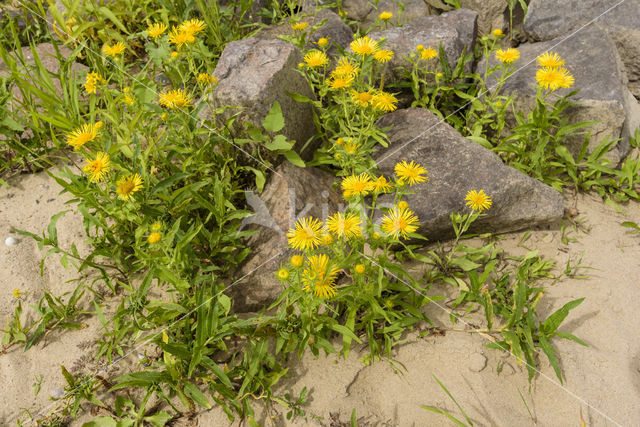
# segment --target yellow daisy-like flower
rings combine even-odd
[[[471,208],[472,210],[480,212],[491,207],[492,201],[490,197],[482,190],[478,191],[474,190],[470,190],[467,194],[465,198],[467,206]]]
[[[194,36],[201,32],[206,28],[206,24],[204,21],[197,19],[193,19],[182,22],[179,28],[179,30],[189,35]]]
[[[185,108],[191,106],[191,99],[190,95],[183,90],[172,90],[165,93],[164,92],[159,94],[159,104],[168,108],[173,109],[180,109]]]
[[[338,236],[338,237],[355,238],[360,236],[362,231],[361,226],[361,220],[359,216],[353,213],[348,213],[344,215],[340,213],[336,213],[335,215],[328,218],[327,221],[327,227],[330,232]]]
[[[371,102],[373,98],[373,96],[371,92],[371,90],[364,92],[358,92],[352,89],[351,93],[351,97],[354,103],[355,103],[361,107],[367,107]]]
[[[134,104],[135,101],[134,98],[130,97],[129,95],[125,95],[122,101],[127,104],[129,105]]]
[[[178,57],[179,55],[180,54],[176,51],[172,51],[170,55],[172,59],[173,58],[174,59]]]
[[[303,265],[304,259],[302,255],[293,255],[290,260],[292,266],[297,267],[295,268],[300,267]]]
[[[153,244],[158,243],[162,238],[162,234],[158,232],[154,232],[150,234],[147,239],[148,243]]]
[[[13,293],[12,293],[15,298],[20,298],[21,296],[21,290],[19,289],[15,289],[14,288]]]
[[[167,29],[167,26],[163,23],[154,23],[147,28],[146,32],[148,36],[154,39],[156,39],[162,35]]]
[[[492,33],[495,37],[500,37],[504,35],[501,29],[498,28],[493,30]]]
[[[559,54],[554,52],[548,52],[548,51],[537,57],[537,64],[542,67],[555,68],[559,67],[565,64],[565,61],[561,58]]]
[[[349,88],[353,83],[353,77],[347,77],[349,76],[342,77],[338,77],[336,76],[330,81],[329,86],[332,89],[338,90],[341,89]]]
[[[357,264],[354,268],[355,273],[359,274],[363,274],[365,271],[365,266],[362,264]]]
[[[397,205],[399,209],[407,209],[409,208],[409,204],[405,201],[399,201]]]
[[[285,280],[288,279],[289,275],[289,273],[286,269],[282,268],[280,269],[279,269],[277,273],[277,277],[281,280]]]
[[[90,94],[95,94],[97,91],[97,85],[102,82],[104,82],[104,79],[96,72],[91,72],[87,74],[84,86],[85,86],[86,91]]]
[[[394,56],[394,52],[390,50],[380,50],[374,53],[374,59],[379,62],[382,63],[386,63],[390,61],[393,57]]]
[[[348,142],[344,144],[343,148],[347,154],[352,154],[356,153],[356,152],[360,146],[360,144],[352,142],[350,137]]]
[[[293,23],[291,24],[291,28],[296,31],[301,31],[305,30],[308,26],[308,23],[306,22],[296,22],[298,23]]]
[[[333,243],[334,241],[334,239],[332,235],[328,233],[327,233],[323,235],[322,240],[323,245],[329,245]]]
[[[311,256],[308,260],[310,265],[303,271],[303,289],[308,292],[313,292],[316,297],[325,298],[330,298],[336,295],[335,286],[336,277],[340,269],[336,266],[331,264],[328,256],[324,254]]]
[[[110,159],[107,153],[102,152],[98,152],[95,159],[91,160],[87,159],[87,164],[83,167],[83,171],[89,175],[89,182],[96,182],[100,181],[105,178],[109,171],[111,167]]]
[[[338,61],[336,68],[332,71],[332,76],[336,77],[355,77],[358,73],[360,68],[356,65],[351,63],[349,59],[345,57],[341,57]]]
[[[496,51],[495,55],[497,59],[503,63],[508,64],[515,62],[516,60],[520,58],[520,53],[517,49],[513,48],[509,48],[505,50],[500,49]]]
[[[323,37],[319,38],[317,42],[316,42],[318,46],[323,47],[327,45],[329,40],[328,39],[327,37]]]
[[[139,174],[136,173],[119,179],[116,184],[116,193],[119,195],[121,199],[127,201],[132,199],[134,193],[140,190],[143,186],[143,181]]]
[[[197,75],[197,80],[199,83],[206,84],[215,84],[219,81],[218,80],[215,76],[205,73],[201,73]]]
[[[342,181],[341,186],[343,190],[345,197],[358,196],[364,196],[368,194],[372,189],[373,184],[369,175],[365,173],[358,175],[352,175],[347,177]]]
[[[438,52],[434,49],[430,47],[427,48],[419,49],[420,53],[421,59],[426,60],[430,60],[438,56]],[[420,44],[419,47],[421,46]]]
[[[311,250],[320,245],[322,237],[322,222],[311,217],[307,217],[298,220],[295,225],[295,228],[289,230],[287,234],[289,244],[295,249],[303,251]]]
[[[543,89],[556,90],[560,88],[570,88],[575,82],[574,78],[567,69],[563,67],[551,68],[546,67],[539,69],[536,73],[536,79],[538,83]]]
[[[169,42],[176,45],[179,51],[183,45],[193,43],[196,41],[194,34],[187,32],[175,27],[174,26],[169,35]],[[174,57],[173,51],[171,56]],[[175,55],[177,57],[177,51]]]
[[[422,51],[424,48],[424,46],[420,44],[416,46],[416,50],[418,51]]]
[[[396,110],[397,106],[396,105],[398,101],[396,97],[392,94],[382,91],[380,91],[373,95],[371,103],[372,103],[373,107],[379,110],[384,111],[392,111]]]
[[[385,21],[390,19],[393,15],[393,13],[388,11],[383,11],[383,12],[379,14],[378,18],[381,20]]]
[[[379,50],[378,42],[374,40],[367,36],[363,36],[353,41],[350,45],[352,51],[358,54],[363,56],[373,54]]]
[[[322,67],[327,65],[329,61],[327,56],[324,52],[317,50],[313,50],[304,55],[304,60],[307,66],[314,68]]]
[[[107,44],[103,45],[102,50],[102,51],[105,55],[110,56],[116,57],[122,54],[126,48],[126,45],[122,42],[116,42],[115,44],[111,45]]]
[[[418,219],[414,212],[408,209],[399,209],[398,207],[394,207],[392,211],[383,217],[381,227],[384,232],[396,239],[401,235],[402,237],[406,239],[409,233],[414,233],[417,229],[419,224]]]
[[[406,180],[410,186],[414,185],[417,183],[422,183],[428,181],[428,176],[422,176],[427,174],[427,170],[419,164],[412,161],[408,164],[405,160],[396,164],[394,170],[398,178],[398,183],[403,184]]]
[[[94,124],[85,124],[80,127],[75,129],[71,133],[66,136],[66,143],[74,148],[75,152],[78,150],[87,143],[92,141],[96,139],[99,133],[99,129],[103,126],[103,122],[98,122]]]
[[[372,184],[372,192],[377,193],[385,193],[390,191],[391,189],[391,185],[384,176],[380,176],[380,177],[373,181]]]

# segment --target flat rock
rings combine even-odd
[[[402,27],[396,27],[381,31],[373,32],[368,35],[375,40],[385,39],[384,48],[394,51],[393,59],[387,64],[396,79],[398,75],[394,68],[402,66],[410,68],[411,64],[404,58],[414,52],[417,46],[431,47],[438,50],[441,43],[449,63],[453,68],[464,51],[468,53],[473,50],[477,28],[477,13],[463,8],[436,16],[428,16],[416,19]]]
[[[530,38],[537,41],[551,40],[578,30],[582,33],[582,27],[590,23],[603,29],[608,32],[615,42],[625,67],[629,82],[629,88],[636,97],[640,98],[640,0],[626,0],[622,2],[618,0],[531,0],[525,22],[524,29]]]
[[[377,152],[374,157],[381,173],[388,177],[393,174],[395,164],[403,160],[419,162],[428,170],[429,181],[412,187],[414,194],[406,196],[406,200],[419,217],[421,226],[418,231],[432,241],[453,237],[449,213],[465,210],[465,196],[469,190],[483,190],[493,199],[493,205],[486,215],[473,223],[472,230],[476,232],[507,232],[559,221],[563,215],[563,198],[556,190],[503,164],[499,157],[491,151],[463,137],[453,128],[426,109],[410,108],[384,115],[377,124],[382,127],[393,126],[387,134],[391,143],[389,147]]]
[[[577,88],[580,92],[572,98],[578,104],[566,110],[570,123],[577,123],[583,121],[599,121],[591,127],[592,136],[589,144],[593,148],[607,137],[623,139],[612,150],[607,158],[615,165],[625,157],[629,150],[628,136],[633,134],[639,123],[640,119],[636,112],[638,103],[628,92],[621,62],[613,42],[604,30],[591,26],[584,29],[577,35],[566,39],[560,38],[544,42],[522,44],[518,47],[521,56],[516,65],[519,69],[507,81],[502,92],[505,96],[513,93],[517,108],[525,112],[531,111],[534,107],[537,88],[535,77],[538,67],[535,61],[537,56],[549,50],[559,53],[565,61],[565,65],[575,77],[575,83],[572,88],[557,90],[558,95],[564,95]],[[568,139],[567,146],[574,151],[583,143],[583,135]],[[478,65],[478,69],[484,69],[484,61]],[[495,65],[496,59],[492,58],[490,63]]]
[[[311,158],[316,146],[310,143],[303,151],[302,146],[317,132],[313,120],[313,114],[311,104],[295,102],[287,92],[300,94],[310,98],[314,96],[305,78],[297,72],[296,67],[302,60],[302,56],[298,48],[282,40],[264,40],[254,37],[231,42],[227,44],[213,73],[219,82],[214,91],[216,105],[225,105],[243,107],[242,119],[248,120],[257,125],[261,123],[275,101],[279,101],[285,121],[282,134],[297,142],[294,147],[305,160]],[[204,108],[199,115],[200,119],[211,119],[209,108]]]
[[[234,277],[246,277],[229,289],[234,297],[234,310],[239,312],[256,311],[275,301],[282,291],[284,285],[276,278],[275,273],[288,258],[295,253],[288,245],[286,234],[298,218],[310,216],[323,220],[337,211],[341,200],[340,194],[330,189],[336,178],[332,175],[313,167],[299,168],[286,162],[278,166],[264,190],[262,194],[247,193],[247,203],[256,214],[244,220],[246,226],[258,231],[246,242],[252,249],[251,253]]]

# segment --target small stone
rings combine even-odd
[[[480,353],[475,353],[470,356],[469,361],[470,362],[469,366],[469,370],[473,372],[480,372],[486,367],[487,361],[486,357]]]
[[[61,387],[55,389],[50,392],[50,397],[55,400],[60,399],[61,399],[65,396],[65,392],[63,388]]]
[[[14,246],[18,244],[18,240],[16,238],[12,237],[7,237],[5,240],[5,245],[8,246]]]

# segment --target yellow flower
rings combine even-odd
[[[335,142],[336,145],[342,145],[344,141],[343,138],[339,137],[341,138],[337,138]]]
[[[378,240],[380,238],[380,234],[378,232],[374,232],[372,235],[372,236],[374,240]]]
[[[536,73],[536,80],[541,87],[545,89],[555,90],[561,88],[570,88],[574,83],[574,78],[567,69],[563,67],[551,68],[546,67],[539,69]]]
[[[146,32],[148,36],[153,38],[156,39],[162,35],[167,29],[167,26],[163,23],[154,23],[147,28]]]
[[[119,179],[116,184],[116,192],[123,201],[131,200],[134,193],[138,191],[142,188],[143,184],[142,178],[136,173]]]
[[[383,193],[388,192],[392,189],[390,184],[384,176],[381,176],[372,182],[372,191],[376,193]]]
[[[291,264],[295,267],[301,267],[303,263],[304,259],[302,255],[293,255],[290,260]]]
[[[289,273],[286,269],[282,268],[280,269],[279,269],[277,273],[277,277],[282,280],[284,280],[288,279],[289,275]]]
[[[513,48],[509,48],[505,50],[500,49],[496,51],[495,55],[498,60],[506,64],[512,63],[520,58],[520,53],[517,49]]]
[[[197,77],[198,82],[202,83],[203,84],[215,84],[219,81],[218,80],[215,76],[205,73],[199,73]]]
[[[86,78],[85,85],[84,84],[86,91],[90,94],[95,94],[97,90],[97,85],[105,80],[96,72],[91,72],[87,74]]]
[[[437,73],[436,74],[436,78],[440,78],[443,77],[443,73],[439,72]]]
[[[352,89],[351,93],[351,97],[354,102],[358,105],[362,107],[366,107],[371,103],[373,96],[370,90],[365,92],[358,92]]]
[[[381,63],[386,63],[392,59],[393,58],[394,52],[390,50],[380,50],[376,52],[375,51],[374,58],[375,60]]]
[[[14,289],[13,292],[13,296],[16,298],[20,298],[21,296],[21,290],[19,289]]]
[[[329,84],[329,87],[336,90],[340,89],[344,89],[350,87],[353,83],[353,78],[351,77],[333,77]]]
[[[420,44],[418,46],[417,44],[416,50],[418,51],[422,51],[424,48],[424,46]]]
[[[475,211],[479,211],[480,212],[491,207],[492,201],[490,197],[482,190],[478,191],[472,190],[467,193],[465,200],[467,201],[466,205]]]
[[[325,245],[329,245],[333,243],[334,241],[333,236],[332,238],[331,234],[327,233],[328,234],[324,234],[322,238],[322,243]]]
[[[351,49],[357,54],[362,55],[367,55],[375,53],[379,49],[378,42],[366,36],[357,39],[353,41],[350,45]]]
[[[87,159],[87,164],[83,167],[83,171],[89,175],[89,182],[97,182],[102,180],[107,175],[110,170],[111,165],[109,157],[107,153],[102,152],[98,152],[95,159],[91,160]]]
[[[565,61],[557,53],[553,52],[548,52],[548,51],[537,57],[537,64],[542,67],[555,68],[559,67],[565,64]]]
[[[376,109],[384,111],[393,111],[397,109],[396,104],[398,101],[393,94],[387,93],[389,92],[380,91],[373,95],[371,103]]]
[[[291,28],[296,31],[302,31],[308,27],[308,23],[306,22],[299,22],[297,23],[293,23],[291,24]]]
[[[355,273],[359,274],[363,274],[365,271],[365,266],[362,264],[357,264],[354,268]]]
[[[169,340],[169,337],[165,330],[163,331],[161,336],[163,337],[161,338],[163,343],[168,344]]]
[[[400,201],[397,205],[399,209],[408,209],[409,205],[406,201]]]
[[[316,297],[325,298],[330,298],[336,295],[335,286],[336,277],[340,269],[336,266],[331,264],[327,255],[322,254],[311,256],[308,260],[310,265],[303,271],[303,281],[304,285],[303,289],[308,292],[313,292]]]
[[[422,176],[423,174],[427,174],[427,170],[419,164],[412,161],[408,164],[405,160],[396,164],[394,170],[398,177],[398,181],[400,184],[404,184],[405,180],[408,181],[409,185],[411,186],[417,183],[422,183],[428,180],[428,176]]]
[[[97,138],[99,129],[103,126],[103,122],[98,122],[94,124],[85,124],[78,128],[77,128],[67,135],[66,139],[66,143],[74,148],[75,152],[87,143],[92,141]]]
[[[438,52],[434,49],[430,47],[426,48],[424,48],[420,50],[421,54],[421,59],[426,60],[430,60],[438,56]]]
[[[299,219],[296,223],[294,228],[289,230],[287,234],[289,244],[295,249],[304,251],[311,250],[320,245],[322,236],[322,223],[317,219],[310,217]]]
[[[326,37],[320,37],[322,38],[318,39],[317,44],[318,46],[323,47],[327,45],[328,43],[328,38]]]
[[[160,231],[163,227],[162,223],[160,222],[154,222],[151,226],[151,230],[156,231]]]
[[[174,27],[169,34],[169,42],[176,45],[179,51],[183,45],[193,43],[195,42],[195,38],[193,33],[190,33],[178,28]],[[171,56],[174,56],[173,52]]]
[[[122,54],[126,48],[125,44],[121,42],[117,42],[113,45],[106,44],[102,46],[102,51],[105,55],[110,56],[116,57]]]
[[[322,67],[328,64],[328,60],[327,56],[324,52],[316,50],[312,50],[304,56],[304,60],[307,65],[312,68]]]
[[[135,101],[134,98],[131,97],[127,95],[125,95],[124,99],[123,97],[123,102],[130,105],[133,104],[134,104]]]
[[[364,196],[369,193],[372,189],[373,183],[371,182],[371,178],[367,173],[363,173],[357,176],[355,175],[348,176],[342,181],[341,186],[344,192],[345,197],[358,196]]]
[[[172,90],[166,93],[159,93],[159,104],[168,108],[173,109],[180,109],[185,108],[191,106],[191,99],[190,95],[183,90]]]
[[[380,13],[378,17],[379,19],[384,21],[390,19],[393,15],[393,13],[388,11],[382,11],[384,12]]]
[[[327,221],[327,227],[330,232],[338,236],[338,237],[355,238],[360,236],[362,231],[361,228],[361,220],[359,216],[353,213],[348,213],[344,215],[340,213],[336,213],[335,215],[328,218]]]
[[[338,61],[336,68],[332,71],[332,76],[336,77],[355,77],[359,71],[359,67],[356,65],[351,63],[349,59],[345,57],[341,57]]]
[[[349,142],[348,142],[345,144],[344,144],[343,148],[347,154],[354,154],[360,146],[358,143],[355,143],[351,141],[351,138],[349,138]]]
[[[180,54],[176,51],[172,51],[171,54],[171,58],[177,58],[179,55]]]
[[[192,19],[183,22],[179,27],[179,30],[183,32],[192,36],[195,36],[206,28],[206,24],[204,21],[197,19]]]
[[[492,33],[495,37],[499,37],[503,36],[503,34],[502,30],[498,28],[493,30]]]
[[[148,243],[153,244],[158,243],[161,239],[162,238],[162,234],[158,232],[154,232],[150,234],[147,239]]]
[[[406,239],[409,233],[416,231],[418,227],[418,218],[410,209],[399,209],[398,207],[394,207],[392,211],[383,217],[381,226],[384,232],[396,239],[401,235]]]

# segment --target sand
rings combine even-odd
[[[509,355],[485,347],[487,340],[481,335],[450,331],[444,336],[417,337],[417,333],[408,334],[407,341],[394,350],[395,367],[385,360],[366,367],[360,359],[367,352],[356,348],[347,360],[333,355],[317,358],[308,353],[299,361],[294,358],[289,364],[291,374],[276,387],[275,395],[296,394],[305,386],[309,389],[309,400],[303,408],[308,416],[288,423],[284,418],[285,410],[275,402],[268,409],[256,403],[257,421],[262,425],[348,425],[352,409],[356,410],[360,425],[399,426],[450,425],[445,417],[423,410],[420,405],[439,406],[462,419],[460,412],[434,380],[434,375],[445,385],[476,425],[580,425],[582,417],[588,426],[635,425],[640,419],[640,345],[636,328],[640,323],[640,314],[636,308],[640,295],[638,280],[640,253],[640,235],[631,234],[619,224],[626,220],[640,222],[640,203],[625,205],[626,216],[589,195],[577,197],[577,209],[590,233],[572,233],[577,241],[562,244],[560,227],[533,231],[525,245],[564,266],[568,259],[582,260],[588,279],[565,279],[547,287],[539,312],[550,313],[572,299],[585,297],[584,303],[573,311],[561,329],[576,335],[588,343],[589,347],[562,340],[552,341],[560,353],[560,362],[566,381],[561,386],[545,357],[529,393],[526,371]],[[24,305],[35,304],[46,287],[58,295],[73,289],[73,284],[64,282],[78,277],[74,270],[65,270],[54,256],[44,263],[44,275],[40,276],[41,253],[32,240],[10,233],[12,226],[38,233],[46,227],[51,215],[65,208],[65,199],[54,180],[42,172],[10,179],[11,187],[0,187],[0,315],[2,321],[12,312],[16,301],[11,291],[22,289]],[[98,321],[87,316],[85,330],[55,332],[26,352],[16,346],[0,357],[0,425],[16,425],[14,420],[24,408],[35,414],[55,407],[49,396],[65,384],[59,372],[61,366],[99,370],[99,365],[89,359],[91,342],[98,336]],[[69,212],[58,224],[61,246],[84,242],[84,230],[78,215]],[[221,409],[200,412],[193,420],[182,420],[179,425],[219,426],[229,424]],[[526,250],[518,245],[524,233],[520,232],[506,235],[499,245],[511,254],[524,254]],[[426,311],[437,324],[450,326],[448,312],[432,304]],[[132,365],[129,359],[110,368],[109,375],[126,372]],[[16,246],[5,246],[4,241],[9,235],[20,239]],[[39,395],[34,396],[35,375],[42,379]],[[434,291],[454,295],[444,287]],[[82,420],[90,419],[90,414],[84,413]]]

